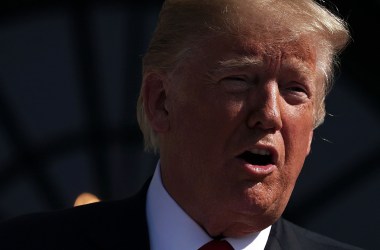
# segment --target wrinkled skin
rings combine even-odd
[[[314,58],[311,54],[288,53],[289,49],[285,45],[272,50],[271,56],[265,56],[264,50],[256,44],[221,38],[214,38],[206,41],[176,68],[172,73],[153,73],[145,78],[145,105],[149,119],[160,140],[161,174],[165,188],[178,204],[200,225],[212,236],[222,235],[231,237],[238,236],[264,229],[280,217],[285,208],[310,148],[313,132],[314,111],[318,86]],[[246,151],[251,151],[256,149],[265,150],[271,153],[272,161],[264,166],[255,166],[237,156]]]

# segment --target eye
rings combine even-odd
[[[296,93],[301,93],[299,94],[304,93],[306,94],[307,90],[306,92],[305,88],[298,86],[291,86],[287,88],[287,92],[288,91]]]
[[[249,89],[250,87],[250,82],[248,78],[243,76],[228,76],[219,81],[221,82],[220,83],[224,88],[227,92],[236,93],[243,92]]]
[[[304,102],[309,99],[310,99],[310,95],[308,87],[304,84],[299,82],[289,82],[282,87],[282,93],[289,103],[296,104]]]

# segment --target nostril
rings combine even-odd
[[[265,108],[261,108],[263,109],[256,110],[251,112],[248,117],[247,124],[248,127],[253,129],[254,128],[259,128],[266,131],[269,131],[269,133],[273,133],[280,130],[283,126],[282,122],[282,118],[279,110],[269,110]]]

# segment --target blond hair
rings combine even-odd
[[[317,69],[323,80],[322,93],[314,113],[314,128],[323,123],[325,115],[325,97],[331,88],[333,81],[334,69],[338,64],[338,56],[347,44],[350,38],[349,31],[344,20],[335,15],[325,8],[312,0],[169,0],[165,0],[159,16],[159,21],[143,60],[143,83],[148,73],[155,72],[169,72],[206,38],[220,34],[243,37],[248,36],[269,46],[281,43],[296,41],[304,37],[311,38],[307,41],[317,49]],[[151,149],[158,152],[158,139],[149,122],[144,111],[143,99],[141,92],[137,104],[137,116],[140,128],[144,136],[146,150]]]

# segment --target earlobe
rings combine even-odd
[[[143,103],[146,114],[152,128],[155,132],[160,133],[168,131],[169,127],[168,111],[166,105],[167,96],[166,94],[165,83],[166,79],[163,74],[152,72],[144,77],[143,88]]]

